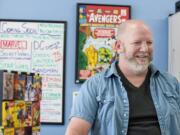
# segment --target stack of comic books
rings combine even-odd
[[[40,102],[42,95],[42,78],[39,74],[35,74],[31,73],[32,74],[14,72],[0,71],[0,135],[40,135]]]

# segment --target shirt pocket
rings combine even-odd
[[[179,128],[180,122],[180,108],[178,95],[175,94],[170,92],[164,92],[164,96],[165,96],[167,102],[164,102],[167,104],[164,106],[166,109],[166,111],[164,111],[166,115],[165,116],[165,122],[164,122],[166,126],[165,125],[165,129],[170,133],[167,135],[178,135],[180,130],[180,126]]]
[[[114,99],[113,95],[112,97],[105,97],[97,96],[96,98],[99,104],[98,112],[97,113],[98,119],[102,122],[110,122],[111,118],[112,120],[113,114],[114,103]]]
[[[173,94],[175,93],[167,92],[168,91],[164,92],[164,97],[165,95],[166,100],[168,103],[167,107],[168,106],[169,106],[170,112],[174,114],[175,113],[180,113],[180,106],[178,102],[179,98],[178,100],[178,95]]]

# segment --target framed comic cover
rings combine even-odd
[[[76,32],[77,30],[76,47],[76,70],[75,81],[76,83],[80,83],[84,81],[95,74],[101,71],[110,65],[113,61],[115,56],[115,52],[113,50],[113,44],[114,44],[116,40],[117,26],[121,23],[131,18],[131,7],[127,5],[112,5],[96,4],[78,3],[77,6],[77,27]]]

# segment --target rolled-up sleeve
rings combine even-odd
[[[96,113],[97,113],[98,103],[96,99],[97,95],[97,92],[99,80],[97,76],[95,76],[86,81],[81,87],[75,101],[74,101],[71,112],[70,118],[75,117],[81,118],[87,121],[92,124],[95,119]]]

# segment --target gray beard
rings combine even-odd
[[[134,59],[125,59],[127,60],[127,64],[130,70],[134,72],[133,73],[137,75],[141,75],[141,74],[145,73],[145,70],[146,72],[152,60],[151,59],[147,60],[147,62],[143,65],[138,64]]]

